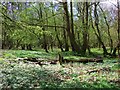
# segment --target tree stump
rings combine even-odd
[[[63,62],[63,57],[60,53],[59,56],[59,62],[61,66]]]

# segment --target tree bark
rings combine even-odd
[[[97,14],[97,6],[99,3],[95,3],[95,7],[94,6],[95,26],[96,26],[97,33],[95,32],[95,33],[101,45],[102,45],[102,48],[103,48],[103,54],[105,56],[107,55],[110,54],[107,51],[106,47],[105,46],[101,38],[101,34],[99,29],[99,18],[98,18],[98,14]],[[99,33],[97,34],[97,33]]]
[[[118,10],[118,56],[120,59],[120,1],[118,0],[117,0]]]
[[[66,31],[68,30],[64,30],[68,28],[63,28],[64,41],[65,45],[65,51],[69,51],[69,46],[68,41],[67,32]],[[63,16],[63,26],[65,26],[65,16]]]
[[[47,44],[45,32],[45,28],[43,27],[42,31],[43,29],[43,41],[44,39],[43,43],[43,47],[48,54],[48,49]]]
[[[84,5],[86,7],[82,7],[84,8],[82,9],[86,11],[82,13],[86,13],[84,14],[86,15],[83,14],[83,25],[84,26],[83,30],[84,28],[83,33],[83,41],[82,52],[84,56],[86,53],[86,51],[88,47],[88,2],[85,2]]]
[[[72,33],[70,30],[70,25],[69,14],[68,9],[67,2],[62,2],[63,4],[63,6],[65,14],[66,21],[67,27],[66,31],[68,36],[70,40],[71,48],[72,46],[72,51],[80,53],[80,48],[76,42]]]
[[[116,53],[118,48],[118,56],[120,59],[120,4],[119,0],[117,0],[117,4],[118,12],[118,31],[117,29],[118,37],[118,41],[117,45],[114,49],[112,55],[113,56],[117,56]]]
[[[72,0],[71,0],[70,5],[71,17],[71,30],[73,37],[74,40],[75,38],[74,32],[74,28],[73,17],[73,11],[72,4]]]
[[[67,37],[65,29],[64,30],[63,32],[64,36],[65,47],[65,51],[69,51],[69,47]]]
[[[43,47],[48,54],[47,40],[46,39],[45,31],[45,27],[42,28],[43,32]],[[43,17],[41,5],[42,5],[40,2],[39,6],[40,14],[38,12],[38,15],[40,15],[40,19],[44,18]],[[42,23],[44,23],[43,20]]]
[[[108,23],[106,16],[103,10],[99,4],[99,6],[103,14],[105,20],[106,26],[107,24],[107,29],[110,42],[110,53],[112,53],[113,47],[113,41],[111,37],[110,30],[109,31],[110,27]]]
[[[55,17],[53,17],[54,19],[55,31],[56,37],[58,41],[59,46],[62,52],[64,51],[62,45],[63,45],[61,41],[60,40],[59,36],[58,35],[56,24],[56,20]],[[54,8],[52,8],[52,13],[54,16],[54,11],[53,10]],[[53,5],[51,6],[53,7]]]

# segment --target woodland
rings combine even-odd
[[[120,1],[118,0],[112,2],[108,1],[108,2],[104,1],[98,2],[75,2],[71,0],[65,1],[54,0],[51,2],[30,2],[29,0],[25,2],[0,2],[0,19],[1,23],[0,28],[1,28],[0,33],[0,43],[1,47],[0,52],[0,89],[8,89],[12,90],[17,89],[23,89],[28,90],[28,88],[37,89],[35,88],[48,89],[70,89],[74,90],[75,88],[96,89],[106,89],[104,88],[114,89],[120,90],[120,76],[119,78],[120,70],[120,10]]]

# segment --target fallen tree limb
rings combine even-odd
[[[104,71],[105,72],[110,72],[112,70],[108,67],[105,67],[103,68],[91,70],[89,70],[86,72],[90,74],[95,72],[99,73]]]
[[[42,65],[55,64],[59,63],[58,62],[58,60],[52,60],[48,59],[36,58],[19,58],[16,60],[24,61],[33,62],[31,63]]]
[[[101,59],[93,58],[89,59],[90,58],[86,59],[75,60],[63,59],[63,62],[67,62],[65,63],[70,62],[76,62],[85,63],[92,62],[96,62],[103,63],[103,60]]]
[[[86,59],[80,59],[80,60],[71,60],[71,59],[65,59],[62,57],[62,55],[59,55],[59,59],[58,60],[56,59],[56,60],[54,60],[53,59],[51,60],[51,59],[43,59],[43,58],[31,58],[31,57],[27,57],[27,58],[18,58],[18,60],[22,60],[23,61],[33,62],[40,65],[45,65],[46,64],[47,65],[47,64],[57,64],[59,62],[61,66],[62,64],[64,64],[64,63],[69,63],[70,62],[74,63],[74,62],[79,62],[79,63],[97,62],[97,63],[103,63],[103,59],[101,57],[97,57],[97,58],[86,58]],[[46,63],[48,63],[46,64]]]
[[[61,66],[63,63],[67,63],[72,62],[73,63],[74,62],[85,63],[92,62],[103,63],[103,61],[102,57],[99,56],[95,58],[89,58],[77,60],[64,59],[62,55],[60,53],[59,56],[59,61]]]

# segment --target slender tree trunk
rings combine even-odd
[[[42,28],[43,32],[43,47],[48,54],[47,42],[46,39],[45,31],[45,27]],[[38,12],[39,18],[40,19],[44,18],[43,17],[41,6],[42,4],[41,2],[39,5],[40,15]],[[44,23],[44,21],[41,22]]]
[[[80,48],[73,37],[74,37],[70,30],[70,25],[69,14],[68,9],[67,2],[63,2],[63,6],[65,13],[66,20],[67,28],[66,30],[69,38],[70,39],[70,43],[72,48],[72,51],[80,53]]]
[[[78,32],[77,35],[78,42],[79,46],[81,46],[80,41],[80,32]]]
[[[21,40],[17,40],[16,43],[16,47],[15,47],[17,50],[20,44]]]
[[[4,23],[3,22],[7,22],[7,21],[6,17],[3,17],[2,27],[2,49],[6,49],[7,45],[6,47],[6,43],[7,39],[6,41],[7,30],[6,32],[7,28],[7,25]],[[6,14],[7,16],[7,8],[8,10],[7,5],[9,4],[6,3],[2,8],[2,9],[5,15]]]
[[[109,31],[110,27],[107,20],[106,16],[103,10],[99,4],[99,6],[104,16],[105,22],[107,26],[107,29],[110,42],[110,53],[112,53],[113,47],[113,41],[111,37],[110,30]]]
[[[65,29],[63,30],[64,32],[63,31],[64,36],[65,46],[65,51],[69,51],[69,47],[67,37]]]
[[[117,47],[115,47],[112,54],[113,58],[114,57],[118,56],[116,55]]]
[[[64,51],[62,45],[63,45],[59,38],[56,25],[56,20],[54,16],[54,20],[55,27],[56,37],[58,41],[59,45],[60,48],[62,52]],[[52,7],[52,14],[54,15],[54,12]]]
[[[120,0],[117,0],[118,10],[118,56],[120,59]]]
[[[118,48],[118,56],[120,59],[120,1],[118,0],[117,0],[117,4],[118,12],[118,31],[117,29],[118,35],[118,41],[117,45],[114,49],[112,55],[113,56],[117,56],[116,53]]]
[[[43,32],[43,47],[48,54],[47,40],[46,39],[45,31],[45,27],[42,28]],[[40,21],[43,17],[42,9],[41,6],[42,8],[42,3],[39,3],[39,9],[38,16],[39,14],[39,19]],[[42,23],[44,23],[43,19],[41,22]]]
[[[27,50],[32,50],[32,48],[31,44],[29,44],[26,46]]]
[[[65,51],[69,51],[68,39],[66,31],[68,31],[64,29],[66,28],[63,28],[64,41],[65,45]],[[63,15],[63,27],[65,24],[64,25],[65,22],[65,17]]]
[[[51,42],[50,46],[52,53],[54,51],[53,48],[53,42]]]
[[[55,26],[56,37],[58,41],[59,45],[60,48],[62,52],[64,51],[62,45],[62,43],[59,38],[58,33],[56,28]]]
[[[21,44],[21,49],[24,50],[25,50],[25,45],[23,44]]]
[[[97,14],[97,4],[95,3],[95,8],[94,8],[94,16],[95,16],[95,26],[96,26],[97,33],[95,33],[100,43],[102,45],[102,48],[103,48],[103,53],[105,57],[107,55],[110,54],[108,53],[106,48],[101,38],[100,30],[99,30],[99,18],[98,18],[98,14]],[[98,34],[97,34],[98,33]]]
[[[48,37],[46,35],[46,40],[47,50],[46,50],[48,53],[49,46]],[[48,19],[48,14],[46,10],[45,9],[46,18],[46,22],[48,26],[48,20],[47,17]],[[46,27],[46,30],[48,30],[48,27]]]
[[[88,47],[88,2],[85,2],[84,5],[85,7],[82,8],[85,10],[85,12],[82,12],[86,14],[85,15],[83,14],[83,18],[84,16],[83,21],[83,26],[84,26],[83,30],[84,28],[83,33],[83,41],[82,52],[84,56],[86,53],[86,51]],[[85,9],[84,9],[84,8],[85,8]]]
[[[43,47],[48,54],[48,51],[47,44],[45,32],[45,28],[43,27],[42,31],[43,29],[43,41],[44,39],[43,43]]]
[[[72,4],[72,0],[71,0],[70,5],[71,17],[71,32],[73,36],[73,39],[75,39],[74,31],[74,27],[73,18],[73,11]]]

